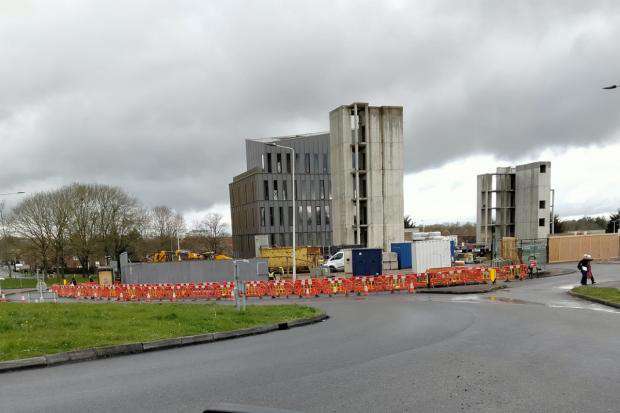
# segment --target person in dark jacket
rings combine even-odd
[[[578,264],[577,267],[582,273],[581,284],[585,286],[589,277],[592,281],[592,284],[596,284],[592,274],[592,268],[591,266],[592,258],[589,254],[585,254],[582,259]]]

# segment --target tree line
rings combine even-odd
[[[75,183],[55,190],[36,193],[25,198],[10,211],[5,211],[4,205],[0,205],[0,226],[1,230],[0,259],[9,265],[17,260],[24,260],[46,273],[53,269],[64,275],[69,258],[76,257],[84,274],[94,268],[94,263],[106,257],[118,260],[119,254],[127,251],[132,261],[143,261],[146,255],[161,250],[177,250],[177,240],[183,239],[183,247],[192,248],[226,254],[224,243],[227,228],[220,214],[211,213],[195,223],[188,229],[181,214],[166,206],[146,208],[135,198],[119,187],[99,184],[87,184]]]

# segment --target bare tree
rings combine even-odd
[[[185,230],[185,225],[183,217],[167,206],[156,206],[150,210],[151,233],[159,241],[158,248],[166,248],[169,244],[171,251],[175,249],[174,245],[175,239],[181,235]]]
[[[69,212],[71,220],[70,229],[71,234],[70,239],[71,246],[78,258],[85,274],[90,270],[90,260],[94,255],[97,250],[99,237],[99,206],[97,196],[97,185],[73,184],[68,188],[72,200]]]
[[[52,220],[49,206],[47,193],[39,193],[25,199],[13,209],[10,219],[10,225],[15,234],[27,240],[33,248],[37,258],[41,264],[44,274],[47,274],[49,266],[49,257],[52,247],[52,242],[50,238],[52,231]]]
[[[58,190],[46,194],[48,204],[51,214],[52,223],[49,234],[54,252],[56,267],[58,273],[64,276],[65,262],[65,258],[69,241],[71,220],[70,207],[72,201],[70,188],[65,187]]]
[[[98,217],[98,230],[100,239],[103,247],[103,251],[107,256],[111,256],[118,260],[119,254],[130,249],[130,235],[134,232],[138,232],[144,224],[145,216],[144,211],[140,208],[137,200],[119,188],[108,186],[100,186],[96,193],[99,212]]]
[[[9,233],[8,226],[7,217],[5,213],[5,205],[4,201],[0,201],[0,261],[8,264],[9,273],[9,277],[13,276],[12,275],[11,270],[11,266],[9,261],[8,246],[8,237]]]
[[[221,253],[223,249],[223,239],[227,234],[228,225],[223,220],[223,216],[218,213],[208,213],[200,224],[199,228],[197,230],[205,236],[207,245],[209,250],[217,254]]]

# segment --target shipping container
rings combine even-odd
[[[450,267],[452,263],[450,247],[450,242],[447,238],[442,240],[430,240],[413,242],[412,247],[412,272],[419,273],[425,272],[429,268]]]
[[[391,243],[391,251],[397,253],[398,269],[411,268],[412,264],[412,242],[404,242],[400,243]]]
[[[362,249],[352,249],[352,274],[355,276],[367,276],[382,275],[382,249],[376,248],[366,248]]]

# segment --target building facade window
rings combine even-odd
[[[298,207],[298,211],[297,222],[299,225],[300,228],[303,221],[302,219],[303,209],[302,205],[299,205]]]
[[[273,207],[269,207],[269,220],[270,226],[274,226],[274,209]]]
[[[540,200],[539,203],[539,209],[545,209],[546,202],[544,201],[546,200]]]
[[[288,208],[288,223],[289,227],[292,227],[293,221],[293,208],[294,207],[290,206]]]
[[[288,198],[288,189],[287,180],[283,180],[282,183],[282,200],[287,200]]]
[[[277,153],[276,156],[276,172],[278,173],[282,173],[282,155],[281,153]]]
[[[264,200],[269,200],[269,187],[268,180],[264,180],[263,182],[263,186]]]
[[[305,168],[305,173],[310,173],[310,155],[311,154],[307,153],[305,155],[305,160],[304,164]]]
[[[545,225],[545,218],[539,218],[539,227],[544,227]]]
[[[326,205],[324,209],[325,209],[325,215],[324,213],[325,221],[325,225],[329,225],[330,223],[330,206],[328,205]]]
[[[287,173],[291,173],[291,155],[290,153],[286,153],[286,171]]]
[[[308,182],[310,183],[310,191],[311,193],[310,198],[311,200],[315,200],[316,198],[316,188],[315,181],[316,180],[312,179]]]
[[[262,170],[264,173],[265,169],[265,154],[263,154],[265,153],[261,154],[261,162]]]
[[[268,173],[272,173],[272,166],[271,157],[271,153],[267,153],[267,171]]]
[[[325,182],[324,180],[320,180],[319,190],[320,194],[320,199],[323,200],[325,199]]]
[[[308,205],[307,204],[306,210],[306,214],[307,222],[306,222],[308,227],[312,226],[312,206]]]
[[[260,207],[260,221],[261,227],[265,227],[265,207]]]
[[[325,152],[323,155],[323,173],[328,173],[328,156]]]
[[[273,200],[278,200],[278,182],[279,181],[275,180],[273,182]]]
[[[315,209],[315,221],[317,226],[320,226],[321,224],[321,208],[320,206],[316,206]]]
[[[296,200],[299,200],[298,189],[298,182],[296,179],[294,182],[294,196]]]
[[[314,159],[314,168],[313,172],[315,173],[319,173],[320,169],[319,168],[319,154],[317,153],[315,153],[313,157]]]

